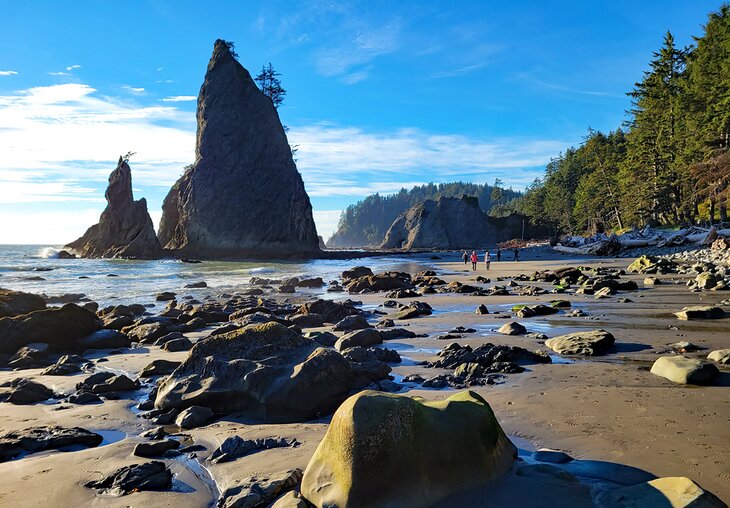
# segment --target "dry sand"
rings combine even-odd
[[[718,386],[698,387],[677,385],[649,373],[652,360],[671,343],[686,339],[708,350],[730,347],[730,319],[689,323],[675,319],[670,313],[688,305],[716,303],[729,296],[728,292],[691,293],[685,286],[685,276],[660,276],[666,284],[643,289],[643,276],[627,276],[637,281],[641,289],[600,300],[588,295],[558,295],[589,314],[584,318],[570,318],[562,314],[517,320],[529,329],[552,336],[580,329],[604,328],[616,336],[617,350],[603,357],[531,366],[526,373],[507,375],[504,383],[475,389],[491,404],[502,426],[521,448],[547,447],[562,450],[579,459],[600,460],[637,467],[660,476],[687,476],[725,501],[730,503],[730,370],[723,370]],[[33,425],[79,426],[94,431],[112,431],[108,436],[111,443],[81,451],[40,453],[0,464],[0,506],[60,506],[209,506],[218,491],[248,476],[264,476],[296,467],[304,468],[326,430],[327,420],[283,425],[261,425],[227,416],[206,427],[183,432],[208,449],[198,455],[209,472],[197,466],[197,460],[166,460],[176,475],[174,491],[136,493],[119,498],[103,497],[82,485],[127,464],[147,461],[130,455],[140,432],[153,426],[130,410],[137,400],[125,399],[97,405],[45,404],[22,406],[0,403],[0,428],[3,432]],[[413,361],[428,360],[447,343],[435,337],[459,325],[478,329],[457,342],[477,345],[487,342],[545,349],[536,339],[496,334],[496,329],[508,320],[491,315],[476,315],[473,310],[483,302],[492,311],[508,311],[514,304],[543,302],[555,299],[557,295],[486,297],[440,294],[418,298],[434,307],[435,314],[407,321],[409,328],[430,337],[385,342]],[[487,488],[450,500],[443,506],[590,506],[588,487],[511,474]],[[528,260],[495,262],[487,275],[482,262],[477,273],[494,279],[546,269],[581,265],[626,267],[628,260],[604,259],[577,260],[539,252]],[[210,464],[204,460],[221,441],[232,434],[248,438],[280,436],[299,440],[301,447],[262,451],[227,464]],[[99,367],[122,370],[134,376],[154,358],[183,359],[187,353],[169,353],[152,346],[109,357]],[[69,376],[41,376],[37,369],[17,372],[0,371],[0,382],[27,376],[67,394],[88,374]],[[420,260],[436,269],[443,279],[471,282],[475,275],[452,253],[435,262],[422,255]],[[417,373],[430,376],[440,372],[406,361],[393,369],[396,376]],[[411,389],[408,393],[429,398],[447,398],[454,390]],[[368,309],[383,303],[384,294],[356,295]],[[620,296],[628,296],[634,303],[617,303]],[[187,334],[194,339],[204,334]]]

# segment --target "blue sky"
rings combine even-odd
[[[386,193],[417,184],[460,180],[484,183],[498,178],[518,190],[540,175],[550,157],[579,142],[589,126],[602,130],[616,129],[624,119],[628,101],[625,94],[639,78],[668,28],[681,44],[689,44],[718,2],[692,1],[519,2],[476,1],[462,2],[219,1],[212,4],[190,1],[0,1],[0,243],[64,243],[79,237],[104,208],[103,190],[118,156],[131,150],[135,197],[146,197],[155,224],[159,221],[161,201],[186,164],[193,162],[196,98],[215,39],[234,40],[241,63],[253,73],[270,61],[281,74],[288,95],[279,115],[289,128],[290,143],[299,145],[298,164],[312,201],[319,231],[327,238],[333,231],[341,209],[372,192]]]

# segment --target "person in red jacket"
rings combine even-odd
[[[471,258],[470,258],[472,265],[473,272],[474,271],[476,271],[478,262],[478,257],[476,253],[476,251],[472,251]]]

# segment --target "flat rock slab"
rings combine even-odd
[[[714,306],[692,306],[683,308],[681,311],[673,313],[677,318],[681,320],[704,319],[720,319],[726,317],[726,314],[722,308]]]
[[[103,436],[78,427],[69,428],[57,426],[38,426],[10,432],[0,435],[0,462],[6,461],[25,453],[35,453],[47,450],[58,449],[78,445],[89,447],[95,447],[101,444]]]
[[[121,495],[136,491],[147,491],[166,490],[170,488],[172,483],[172,475],[170,471],[163,462],[157,461],[153,461],[141,464],[136,464],[122,467],[101,480],[87,482],[85,486],[99,491],[106,494]]]
[[[713,380],[719,372],[715,365],[695,359],[678,356],[666,356],[660,358],[655,361],[651,369],[651,373],[679,384],[693,384],[702,385],[711,384]]]

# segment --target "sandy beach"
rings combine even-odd
[[[583,329],[604,329],[614,334],[617,343],[607,355],[588,358],[562,358],[551,352],[553,363],[532,365],[523,373],[507,374],[497,384],[470,388],[487,399],[502,426],[525,456],[542,447],[560,450],[581,461],[602,461],[635,467],[658,476],[687,476],[726,502],[730,502],[730,370],[723,368],[714,386],[677,385],[648,372],[652,362],[672,344],[685,339],[704,349],[687,355],[703,357],[711,350],[730,347],[729,320],[680,321],[671,314],[687,305],[717,304],[727,297],[726,291],[692,293],[685,285],[688,276],[662,274],[663,285],[643,286],[643,275],[625,275],[622,279],[635,280],[640,288],[602,299],[570,292],[558,296],[585,313],[585,317],[568,317],[563,313],[520,319],[510,312],[512,305],[544,303],[557,298],[550,292],[536,296],[479,296],[443,293],[417,297],[432,306],[434,314],[407,320],[407,328],[426,337],[386,341],[383,346],[397,350],[405,360],[392,366],[395,380],[414,373],[427,377],[443,372],[416,363],[433,360],[436,353],[450,342],[477,346],[487,342],[548,351],[544,344],[530,336],[505,336],[495,331],[506,322],[517,321],[531,331],[551,337]],[[176,477],[171,492],[140,492],[121,497],[102,496],[83,485],[128,464],[145,461],[131,455],[135,444],[147,441],[138,434],[155,426],[133,407],[144,394],[141,390],[101,404],[78,405],[57,401],[24,406],[1,403],[0,428],[4,432],[40,425],[76,426],[104,434],[105,442],[99,447],[67,452],[44,452],[0,463],[0,503],[4,506],[211,506],[224,489],[252,476],[261,479],[296,467],[304,469],[326,431],[329,418],[304,423],[259,424],[230,415],[193,430],[168,429],[186,444],[202,445],[205,449],[164,460]],[[442,253],[437,261],[424,254],[417,259],[448,282],[455,281],[487,287],[507,282],[514,276],[569,266],[626,268],[630,259],[572,259],[539,249],[518,261],[493,262],[488,274],[481,262],[476,273],[460,261],[458,253]],[[477,506],[522,506],[591,506],[588,484],[568,486],[543,479],[511,474],[477,492],[469,492],[442,505]],[[188,352],[167,352],[156,346],[143,346],[113,354],[100,350],[86,356],[91,360],[106,359],[97,363],[95,369],[122,372],[135,379],[146,364],[155,359],[184,360]],[[300,446],[260,451],[228,463],[214,464],[206,459],[225,438],[235,434],[248,439],[274,437],[296,439]],[[19,371],[0,370],[0,384],[22,376],[45,384],[57,392],[69,394],[89,373],[65,376],[40,375],[42,368]],[[453,394],[455,389],[426,389],[406,383],[403,393],[437,400]],[[384,293],[337,296],[361,300],[365,310],[383,309]],[[477,330],[456,339],[437,339],[459,325]],[[184,334],[194,341],[206,336],[210,329]],[[491,314],[476,315],[475,308],[485,303]],[[477,274],[492,280],[489,284],[473,282]],[[633,301],[620,304],[620,297],[628,297]],[[549,289],[547,283],[528,283]]]

